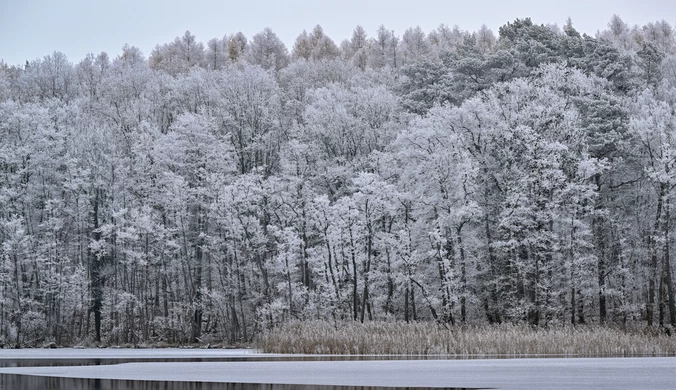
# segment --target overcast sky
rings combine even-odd
[[[202,42],[241,31],[249,38],[269,26],[290,47],[303,29],[310,31],[318,23],[337,44],[351,36],[352,30],[360,23],[371,37],[381,23],[400,36],[407,28],[420,25],[427,33],[442,23],[451,26],[457,25],[464,30],[474,31],[484,23],[497,34],[498,27],[517,18],[530,17],[537,23],[562,25],[569,15],[578,31],[592,35],[605,28],[612,15],[618,13],[626,23],[640,25],[664,19],[673,25],[676,20],[676,0],[561,0],[554,2],[543,0],[500,1],[496,0],[461,1],[445,0],[330,0],[241,0],[237,1],[207,0],[0,0],[0,58],[9,64],[21,64],[26,60],[33,60],[58,51],[63,52],[74,63],[78,62],[88,53],[106,52],[113,58],[120,54],[122,46],[126,43],[140,48],[147,57],[155,45],[169,42],[189,29]]]

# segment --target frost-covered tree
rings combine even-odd
[[[253,36],[252,40],[247,47],[247,58],[250,63],[258,65],[264,69],[278,71],[288,65],[289,61],[288,51],[284,44],[270,28],[266,28],[261,32]]]
[[[186,72],[196,66],[203,66],[205,59],[205,49],[203,44],[197,41],[195,36],[187,30],[184,35],[170,43],[155,47],[151,53],[148,60],[149,66],[153,69],[160,69],[170,74],[175,75]]]
[[[0,344],[8,346],[167,343],[247,342],[266,329],[294,320],[435,321],[444,324],[527,323],[533,326],[596,324],[674,327],[672,211],[676,66],[671,26],[664,21],[633,27],[614,16],[607,30],[595,38],[578,33],[569,19],[561,29],[520,18],[501,27],[497,41],[485,26],[473,33],[442,25],[429,33],[413,27],[398,34],[382,26],[371,35],[359,26],[337,47],[319,26],[299,36],[291,55],[269,28],[248,40],[241,32],[201,44],[190,32],[156,48],[147,60],[138,48],[126,44],[118,54],[89,55],[74,65],[58,52],[18,67],[0,62]]]

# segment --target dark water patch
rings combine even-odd
[[[0,379],[0,390],[33,390],[37,389],[44,390],[309,390],[313,389],[324,390],[380,390],[433,389],[438,390],[442,389],[449,390],[479,390],[472,388],[440,387],[431,388],[427,387],[388,387],[366,386],[332,386],[310,385],[278,384],[225,383],[203,382],[153,381],[129,380],[93,379],[50,377],[9,374],[1,374]]]
[[[0,354],[0,367],[47,367],[108,365],[128,363],[161,362],[168,362],[172,363],[181,362],[253,362],[258,361],[281,362],[296,361],[300,362],[315,361],[363,361],[386,360],[461,360],[485,358],[488,357],[464,357],[421,355],[306,355],[302,356],[294,355],[281,356],[253,355],[233,357],[174,358],[133,357],[111,358],[36,358],[3,358]]]
[[[73,366],[110,365],[116,364],[129,363],[160,362],[246,362],[267,361],[271,362],[308,361],[356,361],[393,360],[468,360],[501,359],[544,358],[586,358],[633,357],[671,357],[675,355],[651,354],[627,354],[622,356],[610,355],[464,355],[460,356],[442,355],[305,355],[301,356],[295,355],[278,356],[260,355],[213,357],[189,358],[164,358],[142,357],[136,358],[132,357],[112,358],[71,358],[67,357],[59,358],[11,358],[3,357],[0,353],[0,367],[50,367]]]
[[[0,367],[50,367],[73,366],[88,366],[109,365],[127,363],[160,362],[233,362],[257,360],[246,358],[85,358],[87,359],[77,358],[45,359],[6,359],[0,358]]]

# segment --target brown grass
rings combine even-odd
[[[463,357],[510,356],[517,357],[537,355],[586,356],[653,356],[676,355],[676,339],[662,332],[650,332],[637,329],[628,331],[606,327],[592,326],[536,328],[518,325],[480,326],[464,326],[448,327],[427,323],[397,323],[371,322],[363,324],[352,322],[331,323],[327,322],[292,322],[264,333],[256,339],[255,346],[264,352],[271,353],[363,355],[437,355]]]

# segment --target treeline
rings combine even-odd
[[[633,29],[616,16],[597,38],[579,34],[569,20],[562,29],[519,19],[500,28],[498,39],[486,27],[472,34],[443,26],[427,34],[415,27],[399,37],[382,26],[372,39],[358,26],[351,39],[337,45],[318,28],[300,35],[290,53],[269,28],[249,40],[240,33],[200,44],[191,33],[154,49],[148,59],[129,45],[113,60],[105,52],[72,64],[59,52],[19,67],[0,64],[0,345],[11,346],[99,342],[105,344],[220,342],[248,341],[260,331],[292,320],[435,321],[446,324],[525,323],[535,326],[594,323],[675,326],[671,197],[676,183],[676,46],[674,29],[665,21]]]

